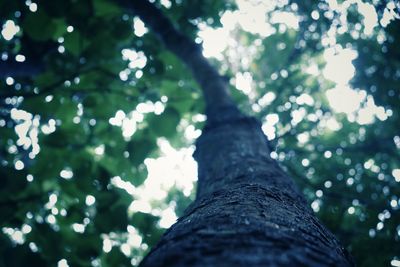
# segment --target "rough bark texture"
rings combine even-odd
[[[198,196],[195,202],[186,210],[185,215],[166,232],[161,241],[143,261],[141,266],[352,266],[351,260],[334,236],[319,222],[308,207],[291,180],[269,156],[268,144],[258,124],[254,119],[244,117],[230,121],[226,121],[205,129],[198,141],[195,156],[199,166]]]
[[[159,243],[142,262],[140,266],[331,266],[349,266],[353,265],[350,257],[331,233],[316,219],[291,179],[270,156],[269,144],[257,121],[240,113],[229,96],[226,85],[216,71],[202,56],[200,50],[196,44],[179,33],[169,20],[155,7],[147,1],[123,1],[123,5],[131,9],[157,34],[167,47],[185,62],[192,70],[194,76],[202,88],[207,106],[207,124],[197,142],[195,155],[199,168],[199,174],[197,198],[178,221],[165,234]]]

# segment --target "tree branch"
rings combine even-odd
[[[203,92],[206,104],[206,114],[209,121],[218,121],[227,117],[231,117],[242,116],[234,103],[228,91],[228,84],[217,71],[207,60],[202,54],[201,46],[190,39],[178,31],[169,18],[168,18],[155,6],[146,0],[136,1],[138,0],[117,0],[125,8],[132,11],[134,15],[138,15],[143,22],[156,34],[166,47],[184,62],[191,70],[194,77],[201,87]]]

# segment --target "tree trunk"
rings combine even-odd
[[[161,240],[143,260],[141,266],[295,266],[353,266],[352,260],[337,240],[316,218],[297,189],[292,180],[270,156],[269,144],[261,129],[259,122],[253,118],[241,114],[229,96],[225,82],[204,58],[196,44],[180,34],[168,19],[154,6],[146,1],[130,1],[120,0],[121,4],[133,11],[157,34],[167,47],[185,62],[202,88],[207,106],[207,123],[200,138],[197,140],[195,156],[199,170],[197,197],[181,218],[164,234]]]
[[[250,118],[241,118],[236,120],[226,121],[212,127],[206,127],[198,141],[195,156],[199,166],[198,198],[186,211],[184,216],[166,232],[161,241],[142,262],[141,266],[352,266],[351,260],[335,238],[315,217],[296,189],[292,181],[269,156],[268,144],[257,122]]]

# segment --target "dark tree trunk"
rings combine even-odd
[[[207,124],[196,144],[195,157],[198,163],[199,175],[197,197],[181,218],[167,232],[142,262],[141,266],[311,266],[353,266],[352,260],[336,239],[316,218],[304,200],[291,179],[270,156],[269,144],[261,129],[259,122],[240,113],[229,96],[225,82],[204,58],[196,44],[180,34],[168,19],[155,7],[146,1],[120,0],[121,4],[135,12],[160,38],[168,48],[184,61],[203,90],[207,106]]]
[[[268,144],[257,122],[250,118],[239,118],[235,120],[229,120],[206,128],[198,141],[195,156],[199,165],[198,197],[174,226],[170,228],[159,243],[144,260],[141,266],[348,266],[352,265],[345,251],[331,233],[317,220],[296,189],[292,181],[269,156]]]

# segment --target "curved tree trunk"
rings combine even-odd
[[[253,118],[243,115],[233,103],[227,90],[227,85],[212,66],[204,58],[198,45],[179,33],[169,20],[154,6],[147,1],[127,0],[120,0],[121,4],[133,11],[156,33],[167,47],[185,62],[202,88],[207,106],[207,124],[196,144],[195,158],[198,162],[199,174],[197,197],[181,218],[164,235],[159,243],[142,261],[141,266],[319,266],[353,266],[352,260],[334,236],[316,218],[297,189],[292,180],[270,156],[269,144],[261,129],[259,122]]]

